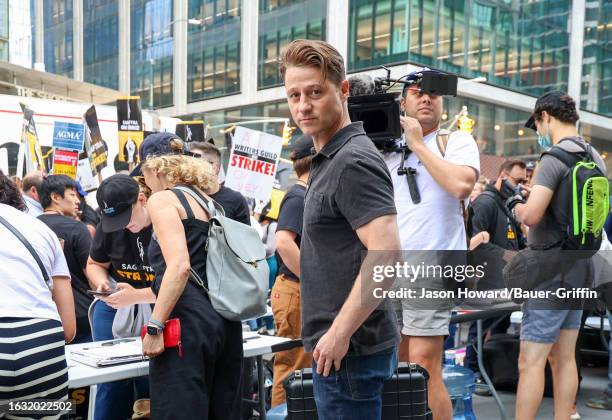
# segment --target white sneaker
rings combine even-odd
[[[581,415],[576,411],[575,410],[574,414],[570,415],[570,420],[581,420]]]

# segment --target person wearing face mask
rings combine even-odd
[[[572,308],[555,306],[558,302],[553,300],[542,303],[533,299],[525,301],[520,335],[519,374],[515,417],[522,419],[535,419],[544,390],[544,371],[547,359],[552,367],[554,386],[554,410],[556,419],[569,418],[572,413],[578,385],[578,377],[575,356],[575,347],[581,322],[582,310],[574,307],[581,302],[572,303]],[[566,227],[570,219],[571,187],[567,185],[571,180],[565,176],[569,168],[553,155],[544,153],[534,174],[532,189],[526,202],[521,197],[511,198],[508,205],[519,221],[530,228],[528,238],[529,247],[533,249],[560,249],[566,236]],[[545,94],[537,100],[531,117],[525,125],[538,133],[538,143],[542,149],[547,150],[553,145],[570,153],[588,153],[605,175],[606,167],[598,152],[579,135],[576,126],[579,118],[574,100],[564,92],[554,91]],[[588,277],[589,259],[578,259],[564,274],[558,274],[546,282],[557,285],[563,282],[567,288],[582,287],[584,279]]]
[[[152,233],[152,224],[146,208],[147,198],[136,180],[124,174],[116,174],[104,180],[98,189],[96,197],[101,211],[101,221],[94,236],[87,265],[87,272],[92,288],[100,292],[117,291],[107,296],[99,295],[90,311],[91,316],[94,341],[98,341],[119,338],[117,319],[118,308],[128,308],[138,304],[149,304],[155,302],[155,297],[150,287],[154,276],[153,270],[149,264],[147,252]],[[136,379],[102,384],[98,385],[95,409],[95,419],[122,418],[131,417],[134,392],[134,385],[136,385],[136,398],[148,397],[148,380]],[[144,313],[147,305],[138,305],[138,312]],[[133,331],[138,330],[141,326],[137,325],[127,328]],[[138,322],[138,318],[134,318],[134,323]]]
[[[506,250],[518,251],[526,247],[526,239],[522,232],[521,226],[507,208],[505,203],[508,198],[529,189],[525,184],[527,174],[525,161],[514,159],[508,159],[500,166],[497,180],[492,183],[486,184],[484,190],[469,206],[468,232],[470,237],[480,242],[478,252],[484,257],[501,257]],[[483,328],[486,332],[495,323],[491,333],[505,333],[510,324],[510,314],[500,319],[496,317],[483,319]],[[479,370],[476,351],[473,346],[467,346],[465,367],[468,367],[479,375]],[[478,376],[476,383],[476,393],[482,395],[491,395],[487,384]],[[472,322],[469,329],[468,341],[473,342],[477,336],[476,322]],[[489,266],[495,262],[490,261]]]

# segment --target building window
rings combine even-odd
[[[569,58],[569,39],[568,26],[571,2],[559,0],[522,0],[511,2],[505,0],[477,1],[428,0],[350,0],[348,71],[358,71],[385,65],[410,62],[419,65],[429,66],[456,73],[465,77],[486,77],[488,82],[537,96],[551,89],[567,90]]]
[[[581,104],[582,108],[595,112],[612,116],[612,2],[608,1],[586,2],[585,30],[584,39]]]
[[[84,80],[90,83],[118,90],[118,5],[117,0],[84,0],[83,8],[84,20],[84,40],[83,44]]]
[[[282,49],[294,39],[314,39],[325,40],[326,33],[327,0],[261,0],[259,4],[259,34],[258,89],[281,85],[282,81],[278,70],[279,66],[278,60]]]
[[[48,72],[61,75],[72,78],[73,76],[73,15],[72,10],[73,0],[44,0],[44,50],[45,70]]]
[[[8,0],[0,0],[0,60],[5,61],[9,61],[9,9]]]
[[[173,106],[173,0],[131,0],[131,94],[140,96],[143,108],[154,109]]]
[[[187,92],[188,102],[192,102],[236,93],[240,91],[241,5],[241,0],[189,0],[188,18],[192,19],[200,19],[204,24],[200,26],[192,25],[188,26],[188,57]]]

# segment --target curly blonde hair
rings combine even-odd
[[[141,168],[149,170],[155,170],[164,175],[169,182],[174,185],[185,184],[195,186],[206,193],[218,189],[218,182],[211,165],[202,159],[198,159],[184,155],[163,155],[147,159],[143,164]]]

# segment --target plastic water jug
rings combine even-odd
[[[287,404],[285,403],[277,406],[266,412],[266,418],[269,420],[285,420],[287,417]]]
[[[460,366],[454,364],[454,359],[450,357],[445,357],[445,365],[443,369],[443,379],[452,402],[453,410],[453,420],[477,420],[473,411],[472,404],[472,397],[475,387],[475,375],[470,369]]]

